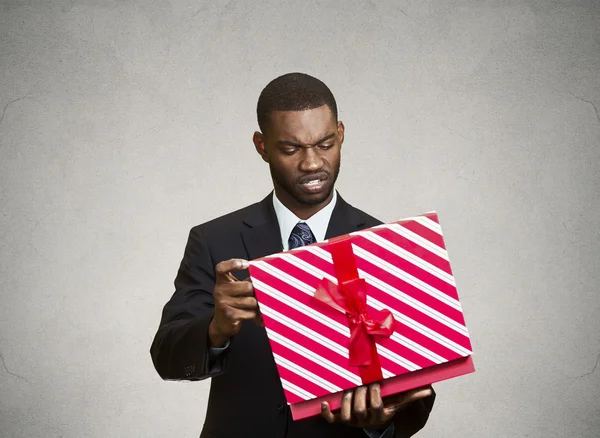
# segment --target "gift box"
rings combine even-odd
[[[249,271],[286,399],[296,420],[319,414],[321,401],[328,401],[332,410],[340,407],[343,390],[380,381],[382,396],[413,389],[474,371],[471,345],[437,214],[433,212],[364,230],[251,261]]]

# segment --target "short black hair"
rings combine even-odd
[[[257,114],[258,124],[263,134],[268,126],[270,115],[275,111],[302,111],[316,108],[327,105],[337,121],[338,114],[336,101],[331,91],[321,80],[304,73],[295,72],[280,76],[273,80],[264,88],[259,97],[257,107]]]

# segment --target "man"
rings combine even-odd
[[[425,425],[436,395],[431,386],[382,399],[378,383],[344,392],[341,410],[332,413],[326,402],[322,406],[322,415],[294,422],[287,405],[251,284],[247,277],[248,260],[377,225],[381,222],[345,202],[334,188],[340,167],[341,148],[344,138],[344,124],[338,120],[336,102],[328,87],[319,80],[306,74],[292,73],[276,78],[265,87],[258,100],[257,113],[260,132],[254,132],[253,141],[257,152],[269,166],[275,190],[260,202],[192,228],[175,283],[176,291],[164,308],[161,323],[151,348],[152,361],[161,378],[171,380],[199,380],[212,378],[207,414],[201,438],[265,437],[270,438],[330,438],[407,437],[413,435]]]

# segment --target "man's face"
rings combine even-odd
[[[340,168],[341,147],[344,139],[344,125],[337,121],[327,105],[318,108],[302,111],[277,111],[272,114],[267,132],[255,135],[254,141],[258,151],[269,165],[276,192],[282,202],[296,206],[316,206],[330,199]]]

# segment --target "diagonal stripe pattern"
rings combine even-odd
[[[360,231],[351,234],[353,251],[359,275],[368,285],[367,305],[371,309],[390,309],[397,322],[395,331],[390,338],[378,339],[377,348],[384,378],[401,375],[471,355],[472,349],[437,215],[433,212]],[[289,245],[292,250],[251,261],[249,270],[288,404],[293,404],[357,386],[361,384],[358,368],[347,365],[350,333],[344,313],[317,304],[313,296],[319,282],[325,278],[337,284],[332,256],[325,242],[304,246]]]

